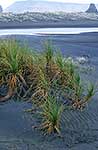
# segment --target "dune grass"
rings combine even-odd
[[[42,122],[40,126],[40,128],[44,130],[49,134],[53,132],[57,132],[60,136],[61,133],[60,132],[60,126],[61,116],[63,112],[64,107],[62,103],[61,105],[59,102],[58,103],[55,97],[54,96],[50,96],[48,95],[47,99],[44,103],[41,108],[41,110],[40,114],[42,118]]]
[[[20,98],[23,100],[29,100],[35,107],[35,108],[39,110],[39,113],[41,117],[41,123],[39,127],[44,130],[48,133],[56,132],[60,134],[60,122],[64,109],[66,106],[72,109],[77,110],[77,109],[82,110],[86,105],[95,93],[94,85],[93,84],[89,84],[86,89],[81,80],[81,76],[80,75],[76,69],[74,62],[71,59],[63,57],[61,53],[59,52],[55,52],[52,46],[49,42],[46,42],[44,48],[43,52],[39,53],[32,51],[26,46],[22,46],[14,40],[3,40],[1,41],[0,42],[0,85],[2,88],[2,85],[6,86],[8,90],[5,96],[0,96],[0,102],[2,102],[10,99],[12,96],[16,98]]]

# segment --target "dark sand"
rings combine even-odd
[[[30,105],[30,104],[19,102],[14,102],[11,100],[5,104],[1,105],[0,106],[0,150],[55,150],[98,150],[98,94],[96,94],[84,112],[65,112],[65,116],[66,114],[69,118],[69,121],[66,121],[63,125],[62,133],[65,139],[61,139],[55,135],[48,136],[44,136],[41,132],[36,130],[32,130],[31,125],[35,125],[37,121],[33,118],[31,123],[31,116],[27,115],[23,112],[24,109],[32,107]],[[97,85],[98,85],[98,33],[81,33],[83,34],[71,35],[47,35],[41,36],[43,35],[37,36],[22,36],[18,35],[12,36],[3,36],[0,38],[13,38],[17,39],[20,43],[26,41],[30,47],[34,47],[32,49],[43,50],[43,46],[42,45],[46,39],[51,40],[54,46],[54,50],[55,49],[57,48],[62,50],[63,55],[72,57],[75,59],[78,57],[82,57],[82,56],[88,59],[88,61],[87,62],[83,64],[83,66],[88,68],[88,66],[92,67],[93,69],[86,74],[82,74],[82,77],[85,79],[89,78],[92,81]],[[74,117],[79,119],[75,120]],[[85,84],[87,81],[86,79]]]
[[[63,28],[65,27],[70,28],[68,27],[74,28],[72,27],[76,28],[74,27],[78,28],[87,27],[87,28],[91,27],[89,28],[94,27],[98,27],[98,21],[96,20],[90,20],[92,21],[88,20],[78,20],[74,21],[73,19],[73,21],[69,19],[69,21],[65,20],[61,21],[62,20],[58,21],[52,21],[54,22],[47,21],[43,20],[45,21],[35,22],[31,21],[19,22],[0,22],[0,29],[21,29],[36,28]]]

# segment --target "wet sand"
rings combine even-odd
[[[31,122],[31,116],[26,114],[25,114],[23,110],[31,107],[30,104],[23,102],[13,102],[13,99],[8,102],[2,105],[0,103],[0,150],[35,150],[70,150],[97,150],[98,148],[98,94],[96,94],[93,98],[93,99],[89,104],[86,109],[82,112],[72,111],[70,112],[66,111],[65,114],[70,119],[65,121],[65,125],[63,123],[62,134],[65,137],[61,140],[57,135],[45,136],[39,131],[35,130],[35,132],[31,127],[31,126],[36,124],[37,120],[33,117]],[[94,69],[85,74],[81,73],[82,76],[86,83],[88,78],[97,85],[98,85],[98,33],[80,33],[82,34],[68,35],[45,35],[31,36],[27,35],[23,36],[21,35],[5,36],[1,36],[1,38],[13,38],[17,39],[20,43],[20,44],[25,41],[28,45],[34,49],[42,51],[43,49],[43,44],[46,40],[50,40],[54,46],[54,49],[58,48],[62,51],[63,55],[73,57],[73,59],[77,59],[79,57],[84,57],[88,59],[89,60],[82,65],[83,66],[87,67],[89,66],[93,68],[95,68]],[[74,119],[77,118],[77,120]]]
[[[14,21],[6,22],[0,22],[0,29],[21,29],[36,28],[67,28],[65,27],[70,28],[68,27],[72,28],[75,27],[73,28],[77,27],[75,28],[81,28],[79,27],[83,28],[88,27],[86,28],[91,27],[89,28],[94,27],[98,27],[98,21],[96,20],[87,20],[81,19],[83,20],[76,20],[78,19],[74,20],[76,21],[72,20],[68,19],[70,20],[65,20],[61,21],[63,20],[57,21],[45,21],[47,20],[40,21],[42,20],[38,21],[34,22],[35,21],[27,21],[21,22],[17,21],[13,22]]]

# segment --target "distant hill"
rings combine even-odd
[[[98,15],[96,12],[95,14],[91,13],[79,12],[69,13],[61,12],[63,13],[56,12],[58,13],[48,13],[32,12],[28,12],[26,13],[17,14],[9,13],[4,13],[0,14],[0,28],[31,28],[52,27],[98,27]]]
[[[25,1],[21,1],[13,3],[13,4],[3,11],[8,12],[18,13],[29,12],[55,12],[59,11],[68,12],[85,12],[87,9],[89,5],[90,4],[83,4],[69,3],[55,2],[43,1],[27,0]],[[98,5],[97,6],[98,8]]]
[[[0,6],[0,13],[4,12],[3,11],[3,9],[1,5]]]

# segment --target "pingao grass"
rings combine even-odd
[[[39,127],[48,133],[56,132],[60,134],[60,121],[64,110],[67,106],[70,109],[78,110],[82,110],[86,105],[95,93],[94,85],[90,84],[86,89],[81,80],[81,77],[77,70],[76,70],[74,62],[71,59],[63,57],[61,53],[59,52],[55,52],[52,46],[49,42],[46,42],[44,48],[43,52],[38,53],[37,50],[33,51],[29,48],[26,46],[21,46],[17,41],[13,40],[3,40],[1,41],[0,42],[0,86],[4,85],[8,88],[6,95],[4,96],[0,96],[0,102],[2,102],[10,99],[12,96],[16,98],[20,98],[23,100],[29,100],[32,104],[40,113],[39,113],[41,117],[41,123]]]

